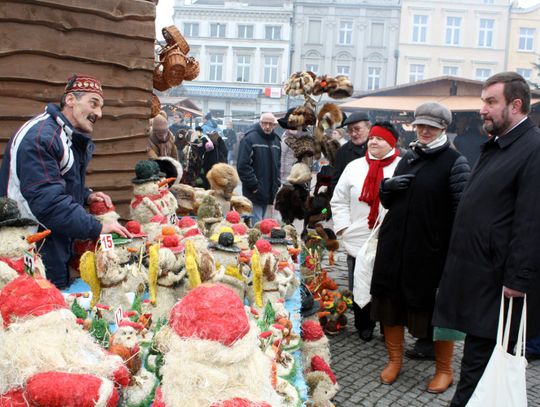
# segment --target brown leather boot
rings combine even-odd
[[[380,375],[381,382],[384,384],[392,384],[397,378],[401,369],[404,349],[404,326],[394,326],[384,325],[384,337],[389,359],[387,364]]]
[[[431,393],[443,393],[452,385],[453,381],[452,362],[454,345],[454,341],[435,341],[434,344],[435,351],[436,369],[435,375],[430,382],[428,386],[427,391]]]

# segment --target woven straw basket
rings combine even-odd
[[[191,57],[190,57],[188,58],[187,59],[186,64],[184,72],[184,80],[192,81],[193,80],[197,78],[200,72],[200,67],[198,62],[195,58]]]
[[[157,116],[160,112],[161,108],[161,104],[159,98],[154,94],[152,94],[151,105],[151,118],[153,118]]]
[[[190,48],[187,42],[176,26],[172,25],[162,29],[162,33],[164,38],[169,46],[178,44],[180,51],[184,54],[189,54]]]
[[[156,66],[153,73],[153,88],[159,91],[164,91],[170,88],[172,86],[167,83],[166,79],[165,78],[162,65],[161,64],[157,66]]]
[[[185,55],[176,48],[174,48],[166,52],[164,60],[164,78],[167,83],[171,86],[177,86],[181,84],[184,79],[186,63]]]

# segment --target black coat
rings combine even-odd
[[[470,173],[470,169],[465,158],[447,144],[427,152],[409,150],[398,164],[394,175],[416,174],[408,189],[395,192],[381,191],[381,202],[388,210],[380,230],[372,280],[371,291],[373,296],[397,300],[404,299],[408,307],[415,310],[433,311],[436,291],[444,266],[455,210]]]
[[[228,163],[227,159],[228,151],[224,141],[217,133],[213,133],[205,137],[209,137],[213,144],[213,149],[204,153],[203,158],[202,166],[203,176],[201,177],[203,181],[203,189],[210,189],[210,185],[205,175],[210,171],[214,164],[219,163]]]
[[[237,166],[239,177],[242,183],[242,194],[254,203],[260,205],[271,205],[281,184],[280,179],[281,153],[281,141],[278,135],[274,131],[269,135],[265,134],[261,128],[260,124],[256,124],[246,132],[245,136],[241,139],[238,153]]]
[[[334,171],[332,177],[332,191],[334,190],[346,166],[352,161],[358,158],[364,157],[366,153],[367,149],[367,142],[360,145],[356,145],[349,141],[337,149],[336,155]]]
[[[534,336],[540,333],[540,162],[540,132],[531,120],[527,119],[510,132],[497,140],[490,139],[482,147],[482,152],[464,192],[457,212],[447,260],[441,282],[433,322],[435,326],[454,328],[476,336],[495,339],[502,286],[528,293],[528,318],[527,335]],[[518,304],[513,309],[520,312],[522,307]],[[516,325],[519,319],[515,313],[513,319]]]

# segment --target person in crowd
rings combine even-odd
[[[213,118],[211,113],[210,112],[203,116],[203,124],[201,127],[202,133],[207,134],[212,133],[210,132],[217,131],[220,135],[221,136],[222,135],[222,131],[220,127],[218,126],[218,122],[214,119]]]
[[[332,181],[332,189],[334,189],[337,184],[342,173],[347,165],[352,161],[358,158],[364,157],[367,149],[367,143],[369,132],[371,125],[368,115],[362,112],[350,114],[342,124],[342,127],[347,127],[347,130],[350,140],[338,149],[336,155],[336,161]]]
[[[237,169],[242,185],[243,195],[252,201],[253,208],[254,224],[265,217],[267,206],[272,204],[280,185],[281,140],[274,130],[278,121],[272,113],[262,113],[259,122],[249,129],[245,134],[240,143],[238,155]]]
[[[450,406],[466,406],[494,350],[502,291],[506,297],[515,297],[513,323],[510,340],[515,342],[523,303],[522,298],[527,293],[527,333],[531,338],[540,334],[540,256],[538,246],[540,239],[540,193],[538,187],[540,176],[540,131],[527,116],[530,109],[530,90],[526,80],[515,72],[504,72],[493,75],[484,82],[481,94],[482,106],[480,110],[484,129],[491,137],[482,147],[481,154],[462,197],[462,201],[457,212],[446,264],[440,284],[433,321],[433,325],[460,330],[466,333],[460,380]]]
[[[41,228],[51,229],[52,233],[45,241],[41,249],[42,258],[46,269],[46,277],[59,288],[66,288],[69,284],[69,263],[74,239],[97,239],[101,233],[115,232],[123,236],[131,237],[130,233],[116,221],[103,225],[85,210],[83,205],[103,201],[107,207],[112,208],[111,198],[103,192],[95,192],[85,186],[85,173],[95,147],[91,137],[96,122],[102,117],[103,95],[101,83],[95,78],[85,75],[74,75],[68,81],[58,106],[52,103],[47,105],[45,112],[33,118],[22,126],[8,142],[0,171],[0,195],[9,197],[17,202],[22,216],[39,222]]]
[[[371,286],[372,302],[372,319],[382,322],[389,361],[379,376],[383,384],[391,384],[397,379],[402,363],[404,343],[404,326],[416,338],[433,337],[433,331],[431,323],[436,293],[444,265],[454,217],[462,192],[471,172],[466,158],[452,148],[445,132],[452,119],[451,112],[443,105],[432,101],[419,106],[415,111],[413,124],[417,134],[417,140],[399,162],[393,177],[384,180],[381,185],[380,195],[382,204],[388,211],[380,228]],[[453,341],[436,341],[435,346],[436,372],[427,389],[430,393],[443,393],[453,383],[452,370]]]
[[[151,120],[150,135],[148,141],[147,153],[150,159],[154,159],[160,157],[170,157],[176,159],[178,158],[177,149],[175,143],[175,138],[172,132],[168,128],[168,123],[166,118],[160,114],[155,117]]]
[[[217,131],[215,129],[202,138],[202,144],[204,145],[204,149],[202,165],[202,171],[201,178],[203,182],[203,189],[210,189],[210,184],[206,177],[206,176],[215,163],[227,163],[228,151],[224,141]]]
[[[223,132],[223,137],[228,151],[228,155],[227,159],[229,164],[233,165],[236,159],[236,154],[237,136],[235,131],[233,128],[233,122],[226,122],[226,128]]]
[[[191,128],[186,124],[185,123],[183,118],[177,113],[176,112],[173,116],[173,123],[169,128],[169,129],[174,136],[177,136],[180,130],[188,131]]]
[[[333,139],[337,140],[340,144],[340,146],[342,146],[347,143],[347,139],[345,137],[345,130],[342,128],[336,128],[338,129],[333,129],[330,134]]]
[[[457,132],[457,135],[453,141],[454,145],[459,152],[465,156],[472,168],[477,161],[480,154],[482,144],[486,142],[488,138],[486,133],[483,129],[481,121],[474,118],[471,118],[463,125],[456,128]]]
[[[347,253],[347,262],[349,277],[349,290],[353,292],[353,280],[356,256],[363,245],[370,235],[380,211],[379,186],[383,178],[391,178],[399,161],[399,149],[395,149],[399,134],[389,122],[375,123],[369,133],[366,156],[352,161],[347,165],[334,190],[331,202],[335,233],[341,237],[341,242]],[[375,322],[370,319],[371,303],[362,308],[355,302],[353,302],[355,325],[361,339],[368,342],[372,339]]]

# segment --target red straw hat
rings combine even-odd
[[[111,212],[115,211],[115,208],[113,204],[110,208],[106,206],[105,202],[101,201],[93,201],[89,206],[89,212],[93,215],[102,215]]]
[[[274,227],[278,227],[280,226],[278,222],[274,219],[270,218],[266,219],[263,219],[260,224],[260,229],[263,234],[269,234]]]
[[[188,216],[183,216],[185,217],[180,218],[178,222],[178,227],[180,227],[182,229],[192,227],[197,225],[196,221],[192,218]]]
[[[335,385],[337,382],[336,376],[335,376],[330,367],[321,357],[317,355],[312,358],[311,363],[311,367],[312,371],[321,371],[327,374],[328,376]]]
[[[240,222],[241,218],[239,212],[235,211],[231,211],[226,214],[226,221],[230,222],[232,224],[237,224]]]
[[[316,341],[320,339],[325,335],[320,324],[318,321],[307,320],[302,323],[301,330],[302,328],[302,339],[305,341]]]
[[[259,239],[255,244],[256,247],[260,254],[261,253],[270,253],[272,250],[272,246],[270,242],[268,240],[264,239]]]
[[[130,220],[125,224],[125,228],[133,235],[131,236],[136,238],[140,237],[144,237],[148,236],[146,233],[142,232],[140,223],[134,220]]]

